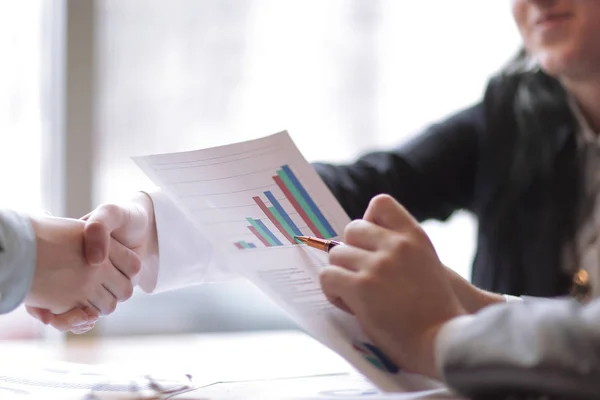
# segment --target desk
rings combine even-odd
[[[304,333],[297,331],[273,331],[269,332],[204,334],[197,335],[133,337],[113,338],[91,338],[73,339],[66,342],[48,341],[0,341],[0,352],[3,360],[22,360],[39,363],[61,361],[114,366],[120,370],[127,369],[133,371],[168,376],[181,373],[189,373],[198,381],[208,383],[224,381],[256,380],[345,373],[353,372],[353,368],[343,359]]]

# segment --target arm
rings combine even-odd
[[[134,251],[141,261],[142,266],[139,278],[139,285],[146,293],[155,293],[201,283],[210,278],[215,258],[214,250],[210,243],[167,195],[159,190],[146,193],[138,192],[131,201],[125,204],[103,204],[86,216],[85,245],[89,249],[87,257],[95,264],[105,259],[111,248],[109,244],[111,239]],[[103,249],[98,256],[92,253],[93,249]],[[117,264],[117,268],[126,267]]]
[[[141,264],[141,269],[137,279],[141,288],[148,293],[153,293],[201,283],[208,280],[221,280],[231,278],[232,274],[223,269],[219,264],[213,249],[208,241],[165,194],[159,191],[136,194],[132,200],[123,204],[103,204],[82,219],[86,220],[84,233],[85,255],[89,262],[96,265],[111,261],[118,270],[125,271],[130,270],[132,266]],[[55,315],[40,307],[28,307],[29,313],[36,318],[60,330],[68,330],[74,333],[82,333],[94,327],[92,322],[82,328],[74,325],[73,321],[86,317],[86,313],[77,308],[63,314]],[[115,258],[116,251],[127,256]]]
[[[141,276],[140,287],[147,292],[160,292],[189,286],[209,281],[217,281],[231,279],[234,275],[228,272],[218,257],[212,245],[208,240],[165,193],[158,190],[146,194],[140,194],[142,202],[147,202],[145,206],[151,218],[151,225],[153,229],[149,232],[154,238],[155,244],[151,247],[152,253],[147,256]]]
[[[484,107],[480,104],[463,111],[438,124],[431,126],[424,132],[406,144],[390,151],[369,153],[350,165],[315,164],[314,167],[352,219],[362,218],[371,198],[380,193],[386,193],[392,196],[420,221],[431,218],[444,219],[457,209],[471,207],[477,163],[478,137],[485,132]]]
[[[540,300],[524,301],[514,306],[502,305],[487,308],[473,316],[460,317],[450,321],[442,327],[436,340],[436,362],[439,370],[448,384],[459,391],[470,396],[497,393],[500,387],[508,393],[514,392],[521,393],[526,391],[566,396],[595,398],[600,391],[600,383],[597,379],[600,373],[600,299],[585,306],[570,300]]]
[[[10,210],[2,210],[0,214],[0,314],[8,313],[22,303],[26,296],[32,283],[35,270],[35,235],[29,219]]]
[[[77,220],[63,218],[24,216],[9,210],[0,211],[0,294],[0,313],[9,312],[23,302],[31,307],[43,307],[51,312],[62,313],[74,308],[94,308],[99,312],[107,314],[113,311],[117,301],[127,299],[131,294],[133,288],[128,276],[136,273],[136,264],[120,272],[109,262],[93,267],[86,262],[83,253],[83,233],[84,223]],[[89,322],[85,312],[79,322]],[[117,259],[123,254],[119,252]]]

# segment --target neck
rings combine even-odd
[[[579,80],[563,79],[562,82],[565,87],[577,102],[577,103],[588,123],[594,132],[600,133],[600,74],[593,79],[583,79]]]

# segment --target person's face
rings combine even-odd
[[[513,15],[527,51],[538,61],[542,69],[547,73],[556,77],[577,78],[583,78],[600,73],[600,0],[512,0],[512,7]]]

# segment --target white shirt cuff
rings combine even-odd
[[[502,296],[504,296],[506,303],[521,302],[523,301],[523,298],[516,296],[508,295],[506,294]]]
[[[140,277],[139,285],[147,293],[155,293],[200,284],[206,281],[230,280],[233,276],[221,267],[223,263],[217,262],[217,256],[212,244],[167,194],[159,190],[145,192],[152,198],[158,238],[159,258],[156,270],[143,268]]]

